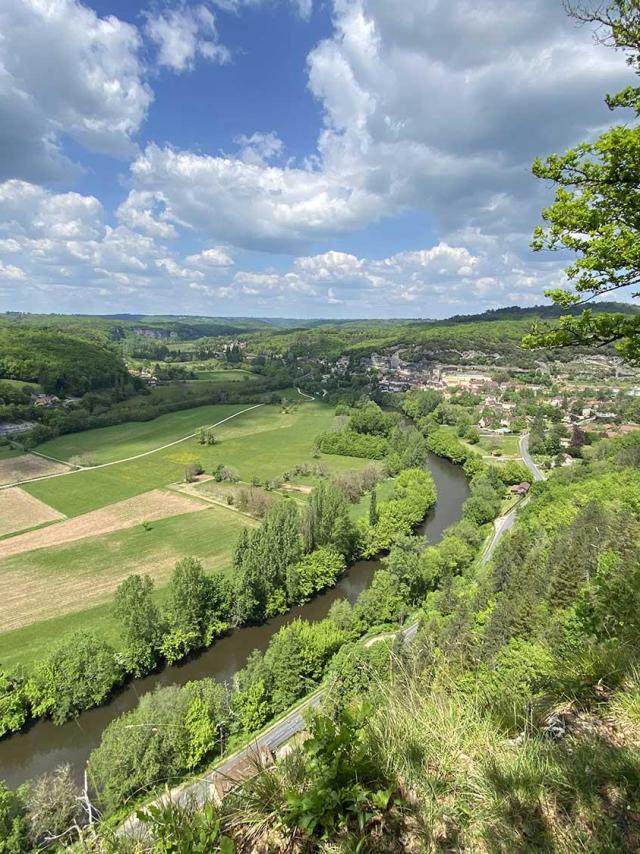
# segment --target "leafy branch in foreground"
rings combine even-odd
[[[534,176],[553,182],[556,187],[554,202],[541,213],[545,224],[535,229],[532,244],[534,250],[569,250],[578,257],[564,270],[571,284],[569,288],[548,290],[545,294],[562,307],[580,305],[623,288],[640,285],[640,206],[638,200],[640,185],[640,125],[631,123],[612,127],[592,142],[582,143],[562,155],[552,154],[544,160],[536,159],[532,167]],[[640,361],[640,316],[596,314],[587,310],[580,317],[563,317],[556,329],[535,328],[522,342],[526,348],[555,346],[616,344],[621,355],[631,361]],[[597,39],[627,52],[627,63],[640,73],[640,18],[635,1],[615,0],[591,10],[585,7],[568,7],[569,14],[583,22],[597,25]],[[640,114],[640,88],[628,87],[606,98],[609,109],[622,107]]]

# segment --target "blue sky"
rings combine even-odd
[[[531,254],[527,243],[551,191],[529,175],[532,157],[568,147],[612,121],[602,97],[631,81],[623,61],[566,18],[559,0],[523,4],[517,0],[402,0],[172,0],[142,3],[120,0],[0,0],[0,307],[6,310],[176,313],[220,315],[347,317],[439,317],[504,305],[539,303],[545,288],[563,284],[562,259]]]

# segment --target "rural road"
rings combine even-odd
[[[0,489],[6,489],[28,483],[71,475],[83,471],[92,471],[140,459],[187,441],[195,437],[196,431],[186,436],[150,450],[121,459],[92,466],[79,466],[71,470],[1,485]],[[241,410],[211,425],[207,425],[206,429],[211,429],[219,426],[245,413],[265,405],[260,403]],[[58,459],[32,450],[30,453],[58,463],[69,465],[68,461]]]
[[[492,539],[481,558],[481,563],[485,563],[490,560],[498,544],[506,532],[510,530],[514,524],[518,511],[529,501],[529,496],[526,497],[505,514],[497,518],[494,522],[494,531]],[[528,447],[529,434],[523,434],[519,440],[519,446],[521,455],[523,460],[531,472],[534,481],[541,481],[546,479],[543,474],[531,458]]]
[[[529,451],[529,434],[525,433],[520,437],[519,444],[520,451],[522,458],[532,474],[534,481],[540,481],[545,480],[545,477],[538,467],[531,458]]]
[[[224,783],[232,785],[253,775],[259,766],[261,755],[271,755],[294,736],[305,729],[304,713],[310,708],[318,707],[327,689],[326,686],[320,688],[310,697],[262,733],[248,745],[217,765],[210,773],[196,782],[184,784],[166,792],[146,806],[172,803],[180,806],[201,807],[212,798],[215,792],[224,789]],[[118,834],[142,838],[146,833],[146,829],[134,813],[118,829]],[[417,633],[419,623],[415,622],[400,631],[405,641],[411,642]],[[393,637],[395,633],[390,633],[367,639],[365,643],[368,647],[377,641]]]

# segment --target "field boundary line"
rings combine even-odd
[[[72,475],[79,472],[88,471],[92,471],[103,468],[137,460],[179,444],[195,437],[197,433],[197,430],[192,433],[179,439],[144,452],[121,459],[92,466],[79,467],[67,471],[49,475],[41,476],[11,483],[1,485],[0,489],[5,489],[30,483],[59,477]],[[211,425],[206,426],[205,429],[212,429],[219,426],[240,415],[266,405],[263,403],[259,403],[237,412]],[[67,461],[54,460],[57,462],[62,462],[66,465],[70,465]],[[42,457],[46,456],[42,454],[36,454]],[[55,458],[48,458],[52,460]]]

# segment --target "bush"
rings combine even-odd
[[[81,711],[100,705],[106,701],[114,688],[122,681],[123,671],[117,660],[113,648],[90,632],[82,631],[73,634],[61,642],[49,656],[36,664],[26,686],[26,690],[35,716],[48,715],[58,724],[78,715]]]
[[[190,463],[185,467],[184,480],[187,483],[191,483],[195,481],[198,476],[204,473],[204,469],[200,463],[196,461]]]
[[[362,434],[348,429],[341,432],[328,432],[320,435],[317,440],[318,446],[323,453],[350,456],[373,459],[383,459],[389,451],[389,444],[387,438],[375,435]]]

